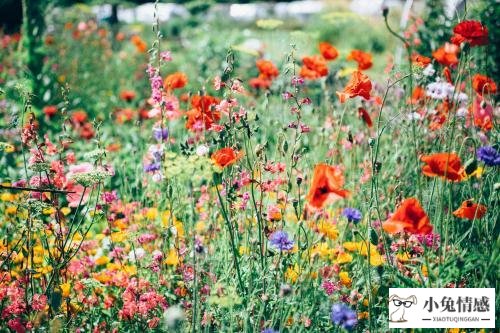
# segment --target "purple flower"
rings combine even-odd
[[[154,127],[153,130],[153,135],[156,140],[160,141],[164,141],[168,138],[169,134],[169,132],[167,128]]]
[[[496,166],[500,165],[500,153],[492,146],[485,146],[477,149],[477,156],[479,160],[483,161],[486,165],[491,166]]]
[[[305,81],[304,78],[300,77],[298,77],[294,76],[293,78],[292,76],[291,82],[292,86],[296,86],[303,85]]]
[[[279,333],[279,332],[271,328],[267,328],[261,331],[263,332],[260,333]]]
[[[345,208],[342,213],[343,216],[346,217],[349,222],[352,222],[357,223],[361,220],[362,216],[361,212],[358,210],[354,208]]]
[[[350,330],[356,326],[357,322],[357,317],[356,312],[351,309],[346,305],[342,303],[337,303],[332,306],[330,317],[333,323],[339,325],[348,330]]]
[[[291,240],[286,232],[279,230],[271,234],[269,238],[271,246],[281,251],[288,251],[292,249],[294,245],[294,244],[293,240]]]
[[[148,165],[145,165],[144,167],[144,171],[147,172],[152,172],[160,170],[161,164],[158,162],[154,162],[156,163],[152,163]]]
[[[293,97],[293,96],[294,95],[289,92],[285,92],[281,94],[283,95],[282,96],[284,100],[287,100]]]

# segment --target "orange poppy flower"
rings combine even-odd
[[[459,45],[464,42],[468,42],[472,46],[479,46],[488,44],[488,29],[484,26],[479,21],[469,20],[461,22],[455,26],[453,30],[454,34],[451,39],[452,43]]]
[[[322,163],[315,166],[314,172],[310,189],[306,198],[309,204],[314,207],[319,209],[329,202],[334,201],[338,199],[347,197],[350,192],[342,188],[344,185],[344,177],[341,168],[338,166],[332,166]]]
[[[458,181],[462,180],[463,170],[461,163],[460,157],[454,153],[436,153],[434,154],[421,156],[421,160],[427,164],[423,166],[422,169],[423,174],[429,177],[443,177],[451,181]]]
[[[322,56],[327,60],[333,60],[337,58],[339,54],[337,50],[334,46],[327,42],[322,42],[320,43],[319,44],[319,50]]]
[[[212,125],[220,120],[220,113],[214,110],[215,105],[219,104],[219,99],[215,97],[207,95],[204,96],[194,95],[191,100],[192,109],[186,112],[187,116],[186,128],[187,128],[193,131],[198,131],[204,129],[209,129]]]
[[[232,148],[230,147],[226,147],[217,151],[212,154],[211,158],[215,165],[221,168],[224,168],[235,163],[238,160],[244,155],[242,151],[236,151]]]
[[[261,74],[257,78],[253,78],[249,80],[249,84],[252,88],[257,89],[269,89],[272,83],[272,81]]]
[[[496,94],[497,90],[497,87],[495,82],[490,78],[484,75],[479,74],[475,74],[472,79],[472,86],[473,88],[478,94],[482,96],[484,93],[489,94]]]
[[[408,103],[415,104],[425,101],[426,97],[426,93],[424,89],[420,86],[416,86],[413,91],[411,98],[408,102]]]
[[[452,44],[446,43],[446,44],[435,51],[432,54],[435,60],[439,63],[445,66],[449,66],[452,67],[458,64],[458,58],[457,56],[459,49],[457,46]]]
[[[431,63],[431,59],[422,55],[416,53],[412,55],[411,59],[414,64],[420,67],[425,67]]]
[[[268,60],[260,59],[256,61],[256,65],[259,71],[265,78],[270,79],[277,77],[279,74],[278,68],[270,61]]]
[[[135,46],[138,52],[143,53],[145,53],[147,50],[147,45],[138,35],[134,35],[131,37],[131,41]]]
[[[302,58],[303,64],[300,72],[300,76],[306,79],[310,79],[312,80],[321,78],[328,75],[328,69],[326,61],[323,57],[318,55],[308,56]]]
[[[132,101],[136,96],[136,93],[134,91],[128,90],[122,90],[120,94],[120,98],[125,101],[128,102]]]
[[[416,198],[406,198],[399,206],[391,217],[382,224],[382,227],[387,233],[394,234],[404,231],[413,234],[418,234],[425,235],[432,232],[433,228],[427,215],[420,203]]]
[[[372,56],[370,53],[364,52],[360,50],[352,50],[350,54],[347,56],[347,60],[353,60],[357,62],[358,64],[358,69],[361,70],[366,70],[372,67],[373,63],[372,60]]]
[[[467,200],[463,202],[462,202],[461,206],[456,210],[453,213],[453,215],[460,218],[472,220],[476,219],[480,219],[485,215],[487,210],[486,206],[479,204],[473,203],[472,200]]]
[[[76,111],[72,113],[71,118],[73,123],[76,124],[82,124],[86,121],[88,117],[86,112],[84,111]]]
[[[164,88],[167,90],[171,90],[180,89],[184,87],[185,87],[188,82],[188,79],[186,75],[182,72],[176,72],[167,76],[164,81]]]
[[[343,92],[336,91],[341,103],[345,102],[347,98],[352,98],[358,96],[360,96],[367,100],[370,99],[370,93],[372,88],[372,84],[369,78],[360,71],[355,71],[352,75],[350,80],[345,88]]]

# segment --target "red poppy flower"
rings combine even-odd
[[[171,90],[180,89],[184,87],[185,87],[188,82],[188,79],[186,75],[182,72],[176,72],[167,76],[164,81],[164,88],[167,90]]]
[[[315,166],[314,172],[310,189],[306,198],[309,204],[314,207],[320,209],[329,202],[334,201],[338,199],[347,197],[350,192],[342,188],[344,185],[344,177],[341,168],[337,166],[331,166],[323,163]]]
[[[382,224],[383,229],[388,233],[395,234],[404,231],[413,234],[427,235],[432,232],[433,228],[427,215],[420,203],[416,198],[408,198],[403,201],[391,217]]]
[[[472,20],[464,21],[457,24],[453,30],[454,34],[451,39],[452,43],[459,45],[464,42],[468,43],[472,46],[479,46],[488,44],[488,29],[484,26],[478,21]]]
[[[308,56],[302,58],[303,64],[300,72],[300,76],[306,79],[310,79],[312,80],[321,78],[328,75],[328,69],[326,61],[323,57],[318,55]]]
[[[86,112],[84,111],[76,111],[72,113],[71,118],[73,123],[79,125],[77,124],[82,124],[86,121],[88,117]]]
[[[423,166],[422,169],[423,174],[429,177],[443,177],[451,181],[458,181],[462,180],[463,171],[461,163],[460,157],[454,153],[436,153],[434,154],[421,156],[421,160],[427,164]]]
[[[45,106],[43,109],[44,114],[49,117],[49,118],[54,116],[57,112],[57,107],[53,105],[48,105],[50,106]]]
[[[497,87],[495,82],[490,78],[484,75],[479,74],[475,74],[472,79],[472,86],[475,91],[481,96],[486,93],[487,94],[496,94],[497,90]]]
[[[476,219],[480,219],[485,215],[487,210],[486,206],[479,204],[473,203],[472,200],[467,200],[463,202],[462,202],[461,206],[456,210],[453,213],[453,215],[460,218],[472,220]]]
[[[439,63],[445,66],[455,67],[458,63],[458,58],[457,56],[459,49],[457,46],[452,44],[446,43],[446,44],[435,51],[432,54],[434,58]]]
[[[360,50],[352,50],[350,54],[347,56],[347,60],[353,60],[357,62],[358,64],[358,69],[361,70],[366,70],[372,67],[373,64],[372,59],[372,55],[369,53],[364,52]]]
[[[235,151],[233,148],[229,147],[225,147],[213,153],[211,157],[212,160],[218,167],[223,168],[233,164],[243,156],[243,152],[239,151]]]
[[[372,84],[369,78],[360,71],[354,71],[352,76],[346,87],[345,87],[343,92],[336,91],[341,103],[345,102],[347,98],[352,98],[358,96],[360,96],[367,100],[370,99],[370,93],[372,88]]]
[[[358,110],[358,114],[360,118],[361,117],[367,126],[370,128],[373,126],[373,123],[371,118],[369,114],[366,110],[366,109],[360,107]]]
[[[199,131],[205,129],[210,129],[212,125],[220,120],[220,113],[213,108],[219,103],[219,99],[215,97],[207,95],[204,96],[194,95],[191,100],[192,109],[186,112],[188,118],[185,127],[193,131]]]
[[[337,58],[339,54],[337,50],[334,46],[327,42],[322,42],[320,43],[319,44],[319,50],[322,56],[327,60],[333,60]]]

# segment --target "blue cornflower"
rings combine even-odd
[[[276,231],[270,235],[269,239],[271,246],[281,251],[287,251],[291,250],[294,246],[294,240],[290,239],[287,233],[283,231],[279,230],[280,231]]]
[[[345,208],[342,213],[343,216],[346,217],[349,222],[352,222],[357,223],[361,220],[362,216],[361,212],[358,210],[354,208],[352,208],[348,207],[350,208]]]
[[[159,141],[163,141],[167,139],[169,135],[169,132],[167,128],[154,127],[153,130],[153,135],[155,139]]]
[[[357,322],[357,316],[355,311],[354,311],[346,305],[342,303],[337,303],[332,306],[330,317],[333,323],[339,325],[348,330],[350,330],[356,326]]]
[[[486,165],[491,166],[496,166],[500,165],[500,154],[494,147],[490,146],[485,146],[477,149],[477,156],[479,160],[483,161]]]

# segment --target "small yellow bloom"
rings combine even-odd
[[[70,295],[70,291],[71,285],[68,281],[67,283],[60,284],[59,286],[61,290],[62,294],[63,297],[68,298]]]
[[[158,209],[154,207],[150,208],[149,208],[146,213],[146,218],[150,220],[155,220],[158,216]]]
[[[293,266],[288,267],[285,273],[285,278],[290,281],[290,282],[295,283],[299,277],[301,273],[301,271],[300,267],[296,264],[292,267]]]
[[[42,211],[43,214],[46,215],[50,215],[56,212],[56,209],[53,207],[47,207],[49,208],[44,208]]]
[[[10,202],[14,201],[15,197],[14,194],[7,192],[5,192],[0,195],[0,200],[4,202]]]
[[[177,266],[180,262],[180,260],[177,251],[174,249],[170,249],[169,253],[167,257],[164,262],[165,262],[165,264],[173,266]]]
[[[352,257],[349,253],[345,252],[341,252],[343,253],[339,253],[336,260],[336,263],[340,265],[341,264],[348,263],[352,262],[353,258]]]
[[[95,263],[97,264],[95,265],[104,265],[110,262],[110,260],[107,256],[103,255],[96,259]]]
[[[242,255],[246,255],[250,254],[250,248],[246,246],[240,246],[239,249],[239,254]]]
[[[350,277],[349,276],[348,272],[342,271],[339,273],[339,277],[340,281],[344,286],[349,287],[351,286],[352,281]]]
[[[60,210],[65,216],[69,215],[71,212],[71,208],[67,207],[62,207]]]

